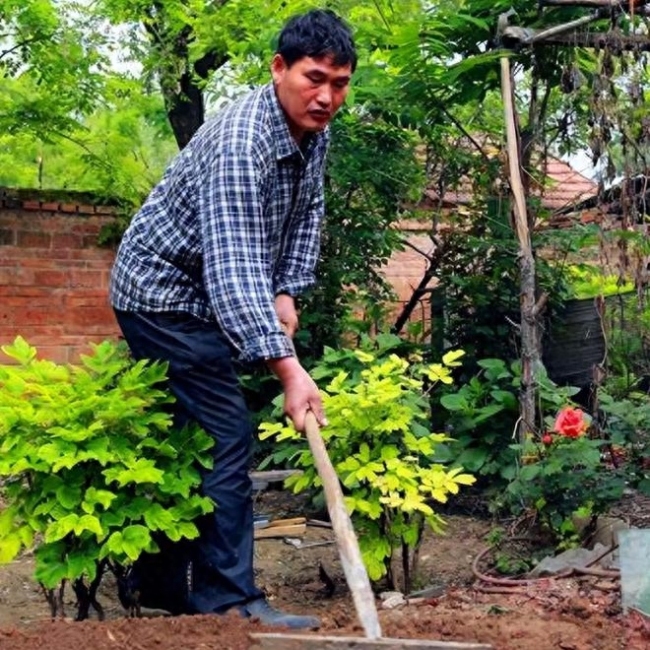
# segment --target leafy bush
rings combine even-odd
[[[599,296],[611,296],[626,293],[634,290],[634,284],[629,281],[623,281],[620,277],[612,275],[606,275],[600,267],[585,264],[583,265],[569,265],[565,270],[569,297],[577,299],[584,299],[593,298]]]
[[[0,497],[5,504],[0,514],[0,564],[12,561],[22,550],[36,546],[35,578],[49,590],[70,580],[78,588],[86,581],[95,582],[108,562],[130,564],[144,551],[158,551],[154,535],[163,535],[174,541],[199,535],[193,519],[214,509],[211,501],[196,494],[200,481],[199,465],[210,467],[212,439],[199,428],[174,430],[168,406],[174,400],[163,388],[166,366],[160,363],[132,362],[116,345],[106,342],[94,347],[94,355],[83,357],[80,366],[64,366],[36,358],[37,351],[20,338],[1,349],[18,364],[0,366]]]
[[[473,484],[474,478],[457,467],[451,469],[433,461],[436,447],[448,438],[445,434],[431,433],[429,391],[438,383],[452,383],[451,368],[460,365],[458,361],[463,351],[450,352],[443,357],[442,363],[424,364],[418,356],[408,361],[387,350],[400,344],[396,336],[383,335],[379,351],[327,349],[321,362],[312,373],[314,377],[330,379],[322,396],[329,423],[322,431],[332,462],[346,492],[346,503],[359,536],[362,555],[371,579],[377,580],[388,574],[389,584],[394,584],[391,568],[394,550],[401,549],[406,591],[414,568],[408,553],[418,546],[424,526],[440,532],[443,522],[432,506],[434,502],[444,502],[459,491],[459,486]],[[297,492],[321,485],[311,455],[303,438],[294,429],[279,422],[261,424],[261,437],[290,442],[284,446],[282,454],[305,472],[288,479],[287,485]],[[372,342],[366,337],[363,342],[368,350],[372,349]]]
[[[513,445],[521,454],[523,465],[514,481],[508,487],[507,492],[510,504],[515,512],[532,512],[543,530],[551,534],[552,540],[561,547],[571,546],[580,542],[579,530],[576,524],[577,519],[593,519],[606,511],[608,507],[621,498],[625,483],[624,478],[620,472],[606,469],[602,462],[601,451],[605,441],[588,437],[589,418],[578,408],[568,406],[560,411],[555,421],[539,441],[531,438],[520,445]]]
[[[436,457],[441,461],[458,463],[469,471],[485,479],[485,484],[494,495],[500,493],[508,482],[515,478],[517,470],[518,452],[511,444],[519,412],[518,397],[521,385],[521,366],[519,362],[507,363],[500,359],[485,359],[477,361],[479,372],[472,377],[455,392],[440,397],[440,405],[449,411],[448,425],[453,441],[439,446]],[[546,377],[540,368],[538,378],[540,413],[558,409],[580,390],[574,387],[559,387]],[[543,426],[540,414],[540,428]]]

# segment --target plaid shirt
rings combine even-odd
[[[319,251],[321,222],[324,214],[323,189],[324,162],[329,136],[327,131],[312,135],[301,152],[291,134],[271,83],[226,107],[215,118],[205,123],[182,152],[177,156],[132,221],[121,242],[111,277],[111,302],[116,309],[133,312],[188,312],[205,321],[216,321],[245,362],[293,355],[292,342],[283,332],[274,308],[274,297],[280,292],[295,296],[314,283],[314,270]]]

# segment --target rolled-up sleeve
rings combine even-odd
[[[203,251],[203,280],[213,312],[225,335],[240,352],[243,361],[253,361],[294,355],[290,339],[285,335],[274,309],[274,290],[272,272],[272,263],[265,238],[261,198],[262,187],[267,176],[263,164],[247,151],[226,151],[215,157],[210,166],[202,169],[196,180],[197,201],[201,224]]]

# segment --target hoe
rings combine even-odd
[[[382,636],[378,614],[369,578],[362,559],[357,539],[344,503],[343,495],[338,478],[329,457],[316,420],[312,413],[308,413],[306,420],[306,434],[318,473],[322,481],[327,505],[342,565],[359,621],[365,633],[365,637],[307,635],[275,633],[251,634],[252,643],[251,650],[338,650],[345,648],[367,650],[491,650],[492,646],[483,644],[436,641],[437,640],[386,638]]]

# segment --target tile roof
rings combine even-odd
[[[544,188],[534,183],[532,195],[540,197],[542,207],[551,211],[567,209],[597,195],[598,189],[597,183],[575,169],[569,164],[556,158],[549,158],[546,165],[546,182]],[[442,204],[446,207],[465,205],[469,205],[472,200],[471,181],[465,177],[461,179],[458,187],[445,192],[442,198]],[[432,183],[425,191],[420,207],[435,206],[439,204],[440,198]]]

